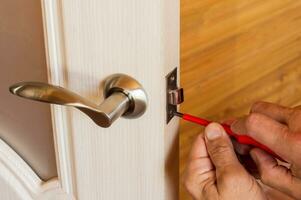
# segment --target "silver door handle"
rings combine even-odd
[[[12,85],[9,89],[12,94],[29,99],[48,103],[74,107],[80,110],[90,117],[96,124],[102,127],[110,127],[114,121],[120,117],[123,116],[127,118],[137,118],[144,114],[147,107],[147,95],[140,83],[131,77],[123,74],[116,74],[107,78],[104,82],[104,86],[103,91],[105,99],[100,105],[98,105],[83,97],[73,92],[61,87],[39,82],[23,82]]]

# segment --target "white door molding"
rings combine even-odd
[[[4,195],[17,197],[18,199],[27,200],[32,200],[36,199],[43,200],[49,200],[54,198],[64,200],[69,199],[66,194],[62,189],[58,179],[53,179],[46,182],[42,181],[36,174],[20,156],[9,146],[2,140],[0,138],[0,172],[1,186],[9,187],[10,191],[2,190],[5,189],[1,187],[1,197],[5,199]]]
[[[45,41],[49,83],[62,86],[63,87],[67,87],[65,56],[63,25],[61,9],[61,0],[42,0],[42,8],[44,27]],[[51,107],[52,115],[54,137],[56,152],[58,176],[58,180],[60,181],[62,189],[68,195],[76,195],[74,170],[72,152],[72,136],[68,119],[68,112],[65,107],[52,105]]]

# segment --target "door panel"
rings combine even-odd
[[[181,0],[181,83],[185,90],[186,101],[181,108],[183,112],[187,112],[214,120],[221,120],[247,114],[252,103],[259,100],[264,100],[278,103],[288,106],[294,106],[301,103],[298,94],[301,90],[301,60],[300,56],[301,50],[301,1],[291,0],[279,0],[267,1],[253,0],[243,1],[235,0],[223,1],[207,0],[203,1],[193,0]],[[180,147],[181,151],[180,168],[183,173],[191,145],[196,135],[201,132],[203,128],[184,122],[181,126]],[[184,188],[181,186],[181,199],[190,199]]]
[[[44,105],[28,101],[25,101],[10,94],[8,89],[11,84],[26,80],[47,82],[47,70],[44,41],[41,2],[34,0],[23,1],[21,0],[2,0],[0,8],[0,71],[0,138],[8,143],[36,172],[42,179],[46,180],[57,177],[56,163],[54,145],[51,117],[50,108],[48,105]]]
[[[54,106],[54,121],[60,123],[58,115],[67,123],[60,124],[66,128],[56,128],[56,135],[65,139],[56,138],[59,141],[65,141],[67,145],[58,145],[58,153],[69,158],[70,162],[60,161],[67,168],[66,173],[60,176],[62,181],[67,177],[72,176],[71,181],[74,185],[73,190],[77,199],[108,199],[112,200],[126,199],[130,200],[177,199],[177,193],[178,184],[177,157],[177,127],[178,122],[175,118],[167,127],[165,119],[165,75],[174,68],[178,66],[178,2],[170,0],[162,1],[135,0],[125,1],[121,0],[105,1],[93,0],[89,1],[73,0],[57,1],[57,6],[45,1],[44,12],[48,42],[49,56],[50,82],[60,85],[78,93],[91,100],[98,103],[102,101],[101,83],[107,76],[117,73],[125,73],[137,79],[144,87],[148,94],[149,102],[147,111],[141,118],[133,120],[125,119],[118,119],[110,128],[106,129],[99,127],[83,114],[73,109],[61,112]],[[67,180],[66,185],[71,184]]]

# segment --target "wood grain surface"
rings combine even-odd
[[[287,106],[293,106],[301,104],[301,0],[249,0],[245,1],[237,0],[226,0],[222,1],[214,0],[181,0],[181,84],[185,91],[185,102],[181,107],[181,111],[219,121],[225,119],[240,116],[248,113],[251,105],[255,102],[261,100],[278,103]],[[202,128],[186,122],[181,122],[180,135],[180,173],[183,174],[190,148],[196,135],[202,132]],[[181,184],[180,189],[180,199],[189,200],[189,196]]]

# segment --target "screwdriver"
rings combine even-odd
[[[258,148],[259,148],[265,151],[276,158],[282,161],[284,161],[283,159],[266,146],[258,142],[252,138],[246,135],[238,134],[234,133],[231,129],[229,125],[225,124],[221,124],[227,134],[231,137],[235,139],[238,143],[252,146]],[[211,122],[211,121],[194,116],[188,114],[184,114],[179,112],[174,112],[174,115],[179,117],[186,121],[192,122],[202,126],[208,126]]]

